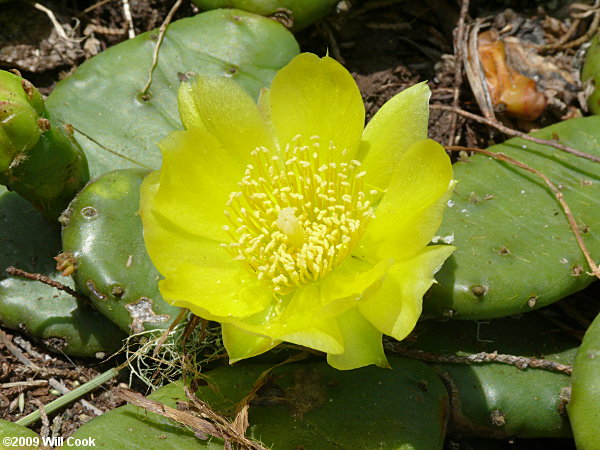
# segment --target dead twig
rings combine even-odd
[[[122,0],[123,8],[123,13],[127,24],[128,32],[128,37],[131,39],[135,38],[135,31],[129,3],[129,0]]]
[[[31,366],[38,367],[21,352],[16,345],[14,345],[8,337],[4,332],[5,331],[0,330],[0,343],[4,345],[7,349],[9,351],[23,364],[27,366]]]
[[[588,9],[583,13],[573,14],[574,20],[573,25],[576,21],[578,22],[592,14],[593,14],[592,22],[584,35],[581,36],[573,41],[560,43],[556,48],[565,49],[576,47],[590,40],[597,32],[600,26],[600,9],[598,8],[600,5],[600,1],[596,0],[592,8],[581,8],[582,5],[576,5],[581,9]]]
[[[45,380],[31,380],[29,381],[12,382],[2,383],[0,385],[0,389],[5,389],[17,387],[32,387],[47,386],[49,381]]]
[[[76,17],[80,17],[110,2],[115,1],[113,0],[101,0],[83,10],[82,12],[78,13]]]
[[[600,10],[596,10],[594,14],[593,20],[585,34],[574,40],[563,44],[557,47],[563,49],[567,49],[577,47],[589,41],[597,32],[600,26]]]
[[[478,48],[479,44],[478,38],[480,29],[489,25],[485,19],[477,18],[474,23],[469,26],[467,42],[467,50],[463,55],[463,66],[469,82],[472,91],[483,114],[487,119],[494,120],[496,119],[490,92],[484,72],[480,61]]]
[[[463,80],[463,64],[465,36],[465,19],[469,9],[469,0],[462,0],[460,13],[458,22],[454,37],[455,61],[454,76],[454,92],[452,105],[457,109],[459,104],[460,91]],[[456,112],[452,112],[450,119],[450,131],[448,141],[448,145],[452,145],[456,144],[455,139],[457,122],[458,116]]]
[[[117,388],[118,393],[122,398],[135,406],[140,407],[146,410],[168,418],[191,428],[202,435],[206,435],[224,439],[226,441],[233,441],[246,449],[259,450],[266,450],[264,447],[257,443],[236,432],[228,421],[215,412],[205,403],[195,397],[195,395],[186,388],[186,395],[193,400],[193,404],[198,410],[200,416],[190,411],[182,411],[148,399],[142,395],[131,390],[123,388]],[[211,420],[207,420],[201,417],[209,418]]]
[[[465,356],[436,354],[418,350],[403,348],[399,342],[385,342],[385,348],[399,355],[430,362],[443,363],[467,364],[490,363],[499,363],[511,365],[523,370],[529,367],[571,375],[572,371],[572,366],[563,364],[549,360],[504,354],[499,354],[495,352],[490,353],[482,352]]]
[[[75,380],[81,380],[82,374],[75,370],[67,369],[63,369],[48,367],[41,367],[33,365],[24,365],[13,368],[14,374],[21,375],[32,375],[47,378],[52,376],[57,377],[70,379]]]
[[[6,267],[6,273],[12,276],[16,276],[40,282],[55,288],[63,291],[76,298],[88,300],[86,296],[82,294],[77,292],[71,288],[44,275],[37,273],[30,273],[12,266]]]
[[[586,259],[591,270],[590,275],[600,278],[600,270],[591,255],[581,235],[581,233],[569,206],[565,200],[563,194],[553,182],[544,174],[538,170],[533,168],[522,162],[501,153],[476,148],[459,146],[447,146],[445,149],[453,151],[470,151],[484,154],[498,160],[507,162],[515,166],[532,173],[543,179],[547,186],[551,189],[562,208],[579,246]]]
[[[570,7],[571,10],[578,10],[584,12],[572,13],[571,15],[573,19],[566,32],[558,39],[550,44],[540,45],[529,44],[543,51],[552,50],[573,48],[589,41],[597,31],[600,25],[600,9],[598,9],[600,2],[596,0],[593,6],[579,3],[572,4]],[[593,14],[592,22],[584,34],[576,39],[569,41],[576,32],[583,20]]]
[[[71,40],[66,34],[64,29],[57,19],[52,10],[39,3],[34,1],[26,0],[26,2],[46,15],[52,24],[57,33],[59,37],[66,40]]]
[[[149,99],[148,94],[152,81],[153,77],[153,73],[158,62],[158,57],[159,51],[166,33],[167,28],[171,21],[174,15],[179,8],[183,2],[183,0],[177,0],[167,15],[164,21],[161,25],[159,29],[159,33],[155,47],[153,53],[151,66],[149,71],[148,80],[146,84],[142,90],[140,94],[142,99]]]
[[[583,152],[553,140],[548,140],[535,137],[523,132],[509,128],[497,122],[452,106],[437,104],[432,104],[429,108],[439,110],[452,111],[477,122],[494,128],[507,135],[515,137],[519,137],[532,142],[543,145],[547,145],[582,158],[590,160],[597,163],[600,163],[600,156],[598,156]]]

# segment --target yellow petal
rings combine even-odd
[[[230,363],[232,364],[240,360],[252,357],[266,352],[280,343],[269,338],[255,334],[247,332],[233,325],[226,323],[222,323],[222,333],[223,343],[228,354]]]
[[[224,211],[230,193],[238,190],[237,182],[242,179],[245,168],[243,162],[228,147],[222,147],[214,136],[198,130],[190,130],[173,133],[159,144],[163,155],[163,163],[160,173],[159,186],[153,199],[152,208],[189,233],[221,241],[229,239],[222,228],[227,222]]]
[[[378,330],[361,315],[357,308],[353,308],[340,315],[337,320],[343,337],[344,348],[344,352],[340,354],[327,354],[327,362],[336,369],[345,370],[353,369],[373,364],[383,367],[389,367],[383,348],[382,341],[382,333]]]
[[[388,274],[381,287],[376,293],[368,298],[358,307],[361,314],[381,332],[400,340],[407,336],[413,329],[422,311],[422,299],[424,294],[434,282],[434,275],[454,250],[454,246],[428,246],[414,258],[394,264],[389,270]]]
[[[313,54],[303,53],[296,57],[274,77],[271,88],[270,97],[273,124],[282,149],[297,135],[302,135],[302,144],[309,144],[311,136],[320,136],[321,155],[331,152],[333,161],[343,159],[352,159],[359,145],[364,124],[364,108],[361,95],[352,77],[347,70],[332,58],[326,57],[320,58]],[[336,147],[335,151],[327,150],[331,141]],[[345,157],[341,154],[346,149]]]
[[[372,265],[359,258],[350,257],[343,262],[341,266],[333,271],[320,281],[320,288],[318,301],[319,305],[315,309],[318,317],[333,318],[347,310],[355,307],[361,301],[370,295],[372,291],[378,289],[380,282],[385,276],[392,263],[392,260],[381,260],[377,264]]]
[[[230,317],[224,320],[247,332],[257,334],[271,339],[275,341],[285,341],[308,347],[328,353],[341,353],[343,349],[340,332],[335,318],[330,320],[319,316],[318,310],[310,309],[319,295],[319,288],[317,284],[310,284],[301,287],[289,294],[274,301],[263,310],[256,314],[243,318]]]
[[[182,263],[163,280],[159,282],[160,291],[163,297],[172,304],[190,309],[195,314],[208,320],[226,321],[227,317],[240,318],[248,317],[261,311],[268,307],[273,300],[273,292],[242,266],[230,260],[227,264],[220,266],[202,266],[186,263]]]
[[[157,170],[147,176],[141,186],[140,216],[142,220],[145,245],[151,259],[158,271],[165,276],[176,269],[178,265],[184,262],[197,265],[222,266],[231,262],[231,255],[221,247],[219,242],[187,231],[176,224],[169,218],[165,217],[152,208],[157,189],[160,175]]]
[[[377,260],[384,258],[405,259],[414,255],[430,241],[441,223],[443,212],[453,188],[452,177],[452,167],[448,156],[439,144],[431,140],[422,140],[413,145],[398,163],[397,168],[381,201],[375,212],[375,216],[368,225],[364,236],[355,254],[365,256],[370,259]]]
[[[340,333],[336,320],[321,320],[319,321],[314,321],[310,324],[307,324],[305,328],[292,333],[285,334],[280,337],[281,340],[299,345],[327,353],[336,354],[343,352],[343,339]]]
[[[207,132],[214,136],[221,146],[225,147],[231,152],[237,154],[242,161],[247,161],[251,151],[260,146],[273,147],[273,142],[269,133],[254,101],[233,79],[222,77],[199,76],[190,82],[182,83],[179,90],[178,101],[180,116],[182,123],[186,129],[195,129]]]
[[[382,107],[371,120],[364,131],[358,158],[363,164],[363,168],[366,172],[364,182],[371,189],[385,190],[399,161],[407,150],[416,142],[426,138],[428,125],[430,91],[427,84],[423,82],[405,89],[387,102]]]
[[[257,105],[260,114],[268,130],[272,136],[275,136],[272,120],[272,115],[270,95],[270,90],[267,88],[262,88],[259,94]]]

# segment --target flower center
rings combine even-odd
[[[223,226],[233,240],[230,244],[221,244],[229,249],[235,260],[248,264],[257,274],[258,278],[270,284],[275,293],[284,294],[298,287],[323,277],[342,262],[360,239],[368,221],[373,215],[370,201],[362,190],[365,172],[360,170],[360,162],[355,160],[348,162],[321,161],[319,136],[311,137],[308,145],[301,145],[302,137],[296,135],[292,145],[287,145],[282,158],[265,147],[256,148],[252,153],[254,161],[248,165],[243,178],[238,184],[239,190],[230,194],[225,213],[231,225]],[[330,152],[335,148],[330,144]]]

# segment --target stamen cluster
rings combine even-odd
[[[235,259],[246,264],[257,273],[258,278],[270,284],[273,290],[279,294],[285,294],[298,287],[323,277],[344,260],[359,241],[367,223],[373,215],[370,201],[363,191],[363,177],[366,173],[360,170],[360,161],[343,162],[325,161],[320,150],[320,136],[312,136],[306,145],[302,145],[302,136],[296,136],[291,145],[287,145],[284,152],[274,152],[265,147],[256,148],[252,153],[254,161],[247,166],[244,176],[238,184],[239,190],[231,193],[224,212],[230,223],[224,227],[232,239],[231,243],[222,245],[228,248]],[[335,147],[330,143],[326,156],[334,153]]]

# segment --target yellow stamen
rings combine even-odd
[[[345,259],[360,239],[366,224],[373,214],[370,202],[362,189],[362,178],[366,172],[360,171],[360,162],[354,161],[338,163],[320,160],[319,150],[320,138],[312,135],[308,145],[301,145],[302,137],[297,135],[292,146],[288,145],[281,158],[263,146],[252,151],[254,162],[248,165],[243,178],[238,184],[240,191],[231,193],[225,214],[230,223],[224,227],[233,241],[226,245],[235,260],[240,261],[256,272],[259,279],[271,285],[275,292],[285,294],[297,287],[319,279],[331,271]],[[330,143],[330,151],[335,148]]]

